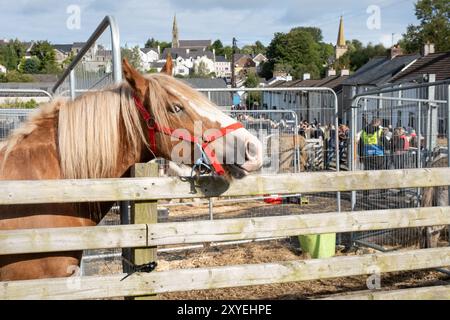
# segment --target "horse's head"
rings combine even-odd
[[[172,61],[169,56],[161,73],[144,76],[137,71],[124,59],[123,64],[123,72],[126,80],[132,89],[136,106],[146,123],[147,140],[149,148],[156,157],[162,157],[175,162],[190,165],[199,165],[203,156],[216,173],[229,175],[239,178],[251,172],[259,170],[262,165],[262,143],[238,122],[221,111],[202,94],[180,81],[172,77]]]

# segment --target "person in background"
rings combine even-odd
[[[364,170],[379,170],[384,169],[385,165],[385,149],[389,146],[389,142],[385,138],[383,134],[383,129],[381,126],[381,120],[377,118],[374,118],[369,125],[368,125],[362,130],[359,142],[359,148],[358,148],[360,160],[364,166]]]
[[[399,127],[395,129],[394,128],[394,132],[392,140],[392,148],[394,167],[396,169],[403,169],[408,166],[408,160],[407,156],[409,148],[409,141],[404,129]]]

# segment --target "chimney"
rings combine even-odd
[[[293,78],[292,77],[289,73],[286,77],[286,81],[292,81]]]
[[[393,46],[390,51],[390,58],[391,60],[395,58],[396,56],[403,55],[403,51],[400,46],[401,45],[397,44]]]
[[[212,49],[212,50],[214,58],[215,58],[216,54],[215,52],[215,48]]]
[[[423,56],[427,56],[427,55],[435,53],[435,45],[432,43],[428,42],[424,45],[423,52]]]
[[[310,73],[304,73],[303,76],[303,80],[310,80],[311,76]]]
[[[161,54],[160,49],[160,45],[158,45],[157,48],[158,54]]]
[[[340,76],[349,76],[350,74],[350,73],[349,69],[341,69],[340,74]]]
[[[327,72],[326,76],[328,77],[332,76],[336,76],[336,70],[332,68],[331,68],[327,70]]]

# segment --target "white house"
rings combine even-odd
[[[151,68],[151,64],[154,62],[159,60],[159,55],[160,49],[158,45],[158,48],[140,48],[139,53],[141,62],[141,66],[143,70],[148,70]]]
[[[260,53],[253,57],[253,61],[255,62],[257,70],[257,72],[260,72],[263,63],[268,61],[267,57]]]
[[[0,73],[6,73],[7,71],[6,67],[0,64]]]
[[[227,78],[231,77],[231,62],[226,59],[226,57],[222,56],[216,56],[214,66],[215,64],[215,71],[216,77],[223,78]]]

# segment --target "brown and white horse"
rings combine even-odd
[[[224,168],[226,178],[240,177],[250,172],[259,170],[262,164],[262,147],[258,139],[222,112],[200,93],[172,77],[172,61],[168,59],[163,73],[143,76],[123,60],[123,72],[126,80],[123,84],[102,90],[88,93],[72,101],[58,99],[42,107],[0,147],[0,180],[17,180],[109,178],[127,176],[130,168],[134,163],[150,161],[155,156],[173,160],[174,156],[195,161],[195,156],[185,154],[194,148],[194,143],[188,139],[182,140],[165,131],[181,128],[191,137],[206,140],[202,149],[209,148],[209,154],[220,160],[219,168]],[[0,230],[88,226],[96,225],[111,207],[112,203],[72,203],[68,204],[49,204],[0,206]],[[81,257],[81,252],[52,253],[0,256],[0,281],[70,276]],[[228,158],[230,149],[241,149],[244,161],[237,163]],[[219,132],[213,139],[205,137],[205,133],[214,129]],[[193,132],[200,122],[203,129],[199,132]],[[152,120],[144,120],[146,113]],[[163,129],[150,131],[149,127]],[[231,128],[230,132],[224,132],[224,128]]]

